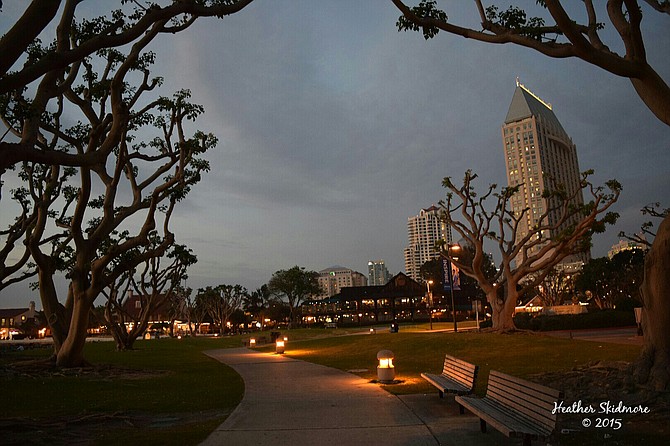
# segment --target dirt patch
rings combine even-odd
[[[75,377],[86,377],[92,379],[108,380],[117,379],[143,379],[154,376],[163,376],[172,372],[162,370],[125,368],[115,365],[93,365],[85,367],[63,368],[56,366],[54,362],[49,360],[32,360],[28,361],[21,361],[0,366],[0,380],[10,380],[14,378],[33,378],[31,379],[62,377],[68,376]]]
[[[631,365],[625,362],[594,362],[568,371],[545,373],[532,376],[530,380],[564,391],[563,406],[568,409],[563,413],[559,412],[556,433],[557,438],[561,444],[600,444],[613,445],[666,444],[670,435],[670,393],[651,390],[634,382]]]

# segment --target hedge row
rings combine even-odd
[[[517,328],[539,331],[568,330],[575,329],[603,328],[633,326],[636,325],[634,312],[613,310],[602,310],[579,314],[555,315],[534,315],[527,313],[520,313],[515,316],[514,321]]]
[[[518,313],[514,318],[514,322],[517,328],[522,329],[537,331],[572,330],[581,329],[635,326],[636,324],[634,312],[630,311],[608,310],[600,310],[579,314],[555,315],[546,315],[526,313]],[[480,323],[481,328],[491,327],[491,320]]]

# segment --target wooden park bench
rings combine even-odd
[[[459,395],[466,395],[472,393],[474,389],[475,382],[479,367],[475,365],[456,358],[449,355],[445,355],[443,370],[441,374],[422,373],[421,376],[438,389],[440,398],[443,398],[445,393],[453,393]],[[461,414],[463,412],[461,407]]]
[[[555,429],[557,415],[551,413],[555,406],[555,402],[562,398],[562,392],[551,388],[521,379],[496,371],[491,371],[489,376],[486,395],[483,399],[467,396],[456,396],[455,400],[462,406],[480,418],[481,431],[485,433],[487,423],[508,437],[523,437],[523,446],[530,446],[532,439],[547,439]]]

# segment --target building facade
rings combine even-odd
[[[380,285],[384,285],[390,281],[391,276],[387,268],[386,268],[384,260],[377,260],[373,261],[368,261],[368,285],[373,286]]]
[[[508,112],[501,130],[501,134],[504,148],[508,186],[519,186],[519,190],[511,199],[511,209],[518,218],[524,209],[528,209],[520,223],[520,227],[517,233],[517,240],[527,235],[530,228],[539,223],[541,217],[550,209],[556,208],[556,204],[543,197],[543,192],[563,187],[569,194],[579,190],[576,200],[578,204],[583,203],[580,184],[580,171],[578,163],[576,147],[554,113],[551,105],[538,97],[517,80],[516,87]],[[567,257],[562,263],[586,262],[590,257],[590,252]],[[560,220],[559,209],[548,212],[546,223],[553,226]],[[574,220],[572,220],[542,235],[545,239],[556,235]]]
[[[346,268],[338,266],[335,266],[319,271],[318,283],[322,291],[322,293],[314,298],[318,299],[322,299],[331,297],[339,293],[342,287],[350,287],[367,286],[367,280],[366,276],[359,272]]]
[[[27,335],[34,335],[31,333],[27,333],[25,329],[25,324],[31,321],[34,321],[37,313],[35,307],[35,302],[31,301],[28,308],[22,308],[0,309],[0,339],[16,339],[21,338]]]
[[[420,273],[420,268],[425,262],[435,259],[440,255],[436,245],[438,241],[443,240],[448,243],[452,243],[451,232],[449,227],[440,219],[440,209],[434,205],[429,208],[422,209],[418,215],[408,218],[407,228],[408,230],[408,245],[404,250],[405,270],[406,274],[415,281],[422,281]]]
[[[648,251],[649,247],[648,245],[638,242],[630,240],[620,240],[618,243],[612,246],[607,255],[610,260],[616,255],[622,252],[630,250],[635,250]],[[644,239],[643,233],[638,235],[643,239]]]
[[[301,305],[302,322],[308,324],[333,323],[346,325],[365,324],[372,324],[396,321],[413,321],[419,319],[424,320],[428,318],[428,314],[425,303],[426,287],[402,273],[398,273],[383,285],[343,287],[339,293],[332,297],[324,299],[307,301]]]

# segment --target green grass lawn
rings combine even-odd
[[[85,356],[92,364],[108,366],[125,373],[105,375],[103,366],[100,374],[74,371],[52,374],[19,374],[3,373],[0,378],[5,403],[0,407],[0,422],[16,419],[32,420],[35,426],[45,425],[55,420],[76,419],[99,415],[150,417],[153,422],[140,428],[121,423],[104,431],[95,433],[96,445],[133,444],[195,445],[204,439],[237,406],[243,395],[245,385],[233,370],[203,354],[203,350],[241,346],[251,335],[217,338],[193,338],[138,341],[134,351],[116,352],[114,342],[87,343]],[[522,377],[542,372],[564,370],[594,361],[631,361],[638,356],[641,347],[564,339],[532,334],[503,335],[468,332],[455,333],[428,331],[428,324],[402,325],[400,333],[392,334],[382,331],[369,335],[369,328],[282,330],[281,335],[290,338],[285,350],[288,356],[345,370],[359,370],[358,374],[371,380],[376,378],[376,353],[382,349],[391,349],[395,355],[396,377],[402,384],[385,386],[388,391],[399,394],[435,392],[434,388],[420,378],[420,372],[440,373],[445,353],[480,365],[480,376],[486,378],[491,368]],[[9,363],[48,357],[50,348],[0,354],[0,369]],[[32,444],[55,444],[48,436],[37,442],[33,428],[30,432]],[[476,392],[483,395],[486,382],[481,379]],[[189,422],[171,423],[174,417],[185,417]],[[259,346],[260,351],[273,351],[273,345]],[[434,329],[451,328],[451,324],[435,324]]]
[[[98,373],[70,371],[53,375],[1,376],[4,402],[0,410],[0,419],[32,419],[46,423],[56,419],[82,419],[109,414],[125,421],[126,417],[150,420],[140,429],[122,423],[113,429],[96,433],[97,444],[160,444],[173,445],[198,444],[240,403],[244,390],[244,385],[240,377],[230,368],[203,354],[202,350],[240,346],[240,338],[195,338],[136,341],[136,350],[117,353],[114,342],[91,342],[86,345],[85,356],[92,364],[113,366],[116,371],[120,369],[125,373],[109,374],[103,366]],[[37,349],[5,355],[0,364],[20,360],[32,360],[48,356],[51,349]],[[41,444],[51,444],[50,437],[46,436]],[[188,421],[172,422],[177,417]]]
[[[436,390],[419,376],[422,372],[441,373],[445,353],[480,366],[480,378],[475,391],[482,396],[485,392],[486,378],[491,369],[522,377],[544,372],[566,370],[595,361],[632,361],[640,354],[640,346],[599,343],[595,342],[555,338],[540,334],[520,333],[509,335],[469,332],[450,333],[440,332],[427,332],[423,326],[416,326],[412,330],[402,326],[399,333],[392,334],[387,332],[332,338],[316,338],[294,342],[289,341],[285,351],[288,356],[344,370],[368,370],[356,373],[371,380],[376,378],[377,352],[383,349],[391,350],[395,356],[396,378],[403,383],[386,386],[387,391],[398,394],[424,393]]]

